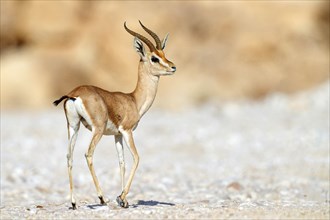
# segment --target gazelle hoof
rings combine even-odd
[[[101,205],[106,205],[106,203],[103,198],[102,196],[99,197]]]
[[[76,204],[77,203],[72,203],[72,209],[75,210],[77,209]]]
[[[123,207],[124,208],[128,208],[129,206],[128,202],[125,200],[125,201],[120,198],[120,196],[118,196],[116,200],[119,206]]]

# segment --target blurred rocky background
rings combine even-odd
[[[155,106],[173,109],[181,109],[211,101],[222,101],[242,99],[260,99],[271,93],[277,92],[292,93],[314,87],[329,79],[329,1],[170,1],[166,2],[106,1],[11,1],[1,0],[1,51],[0,55],[1,69],[1,109],[34,109],[51,108],[53,100],[82,84],[92,84],[108,90],[130,92],[134,89],[137,77],[138,56],[132,46],[134,38],[124,30],[123,25],[125,20],[130,28],[144,34],[138,23],[139,19],[163,38],[168,31],[170,35],[166,50],[167,57],[176,64],[178,71],[174,76],[161,78]]]

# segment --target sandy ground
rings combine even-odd
[[[329,219],[329,82],[313,90],[290,96],[276,94],[258,102],[246,101],[222,104],[210,103],[188,111],[172,113],[153,108],[142,120],[135,134],[136,142],[140,156],[140,164],[128,198],[130,205],[128,209],[119,208],[114,200],[120,193],[120,184],[119,169],[113,137],[104,137],[95,152],[94,163],[103,191],[108,202],[108,206],[100,206],[93,183],[86,164],[84,156],[90,136],[89,130],[81,129],[76,146],[73,171],[78,210],[70,210],[68,175],[66,167],[66,155],[67,147],[65,118],[61,108],[40,112],[1,112],[1,219],[42,219],[51,218],[55,219],[132,218],[166,218],[195,219],[199,218],[264,219]],[[127,171],[131,166],[131,155],[126,150]]]

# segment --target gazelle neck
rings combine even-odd
[[[144,62],[140,61],[138,71],[138,81],[135,89],[132,94],[135,99],[137,108],[139,112],[140,117],[142,117],[148,110],[151,106],[155,98],[157,91],[159,79],[159,76],[155,76],[151,74],[151,69],[146,66]]]

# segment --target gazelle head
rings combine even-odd
[[[139,21],[140,24],[145,31],[152,36],[156,43],[156,47],[145,37],[127,28],[125,21],[124,26],[126,31],[135,37],[134,40],[134,47],[140,56],[141,60],[150,70],[152,74],[157,76],[168,75],[173,75],[176,70],[176,66],[170,61],[166,59],[165,54],[162,50],[165,48],[168,37],[168,33],[165,37],[161,42],[159,38],[154,32],[147,28]],[[147,44],[149,51],[145,50],[143,43]]]

